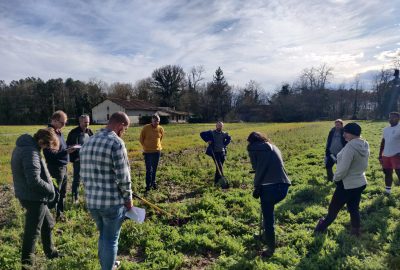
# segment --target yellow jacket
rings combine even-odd
[[[140,136],[140,142],[142,146],[145,153],[149,153],[161,151],[162,147],[161,142],[164,134],[164,130],[159,124],[155,129],[151,124],[147,124],[142,128]]]

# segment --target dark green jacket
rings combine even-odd
[[[54,187],[45,163],[41,157],[40,153],[40,149],[33,137],[28,134],[24,134],[17,139],[15,148],[12,154],[11,164],[12,170],[15,195],[18,199],[30,201],[37,201],[46,202],[53,199],[55,194]]]

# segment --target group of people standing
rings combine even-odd
[[[113,114],[110,118],[106,127],[94,134],[89,127],[90,119],[88,115],[80,115],[79,120],[79,125],[70,131],[65,141],[62,131],[68,120],[67,115],[62,111],[57,111],[51,116],[48,128],[40,129],[33,135],[24,134],[17,139],[11,162],[15,194],[20,201],[22,206],[26,209],[24,233],[22,248],[22,269],[29,269],[32,264],[36,240],[41,234],[43,249],[47,257],[51,259],[61,256],[53,244],[51,231],[56,223],[48,209],[55,208],[56,216],[56,221],[65,221],[64,211],[67,188],[67,166],[69,161],[73,164],[72,203],[79,203],[79,186],[82,178],[85,188],[86,204],[90,213],[94,220],[99,231],[99,258],[102,269],[110,269],[114,267],[117,251],[119,234],[125,212],[132,207],[132,197],[130,169],[127,152],[124,142],[121,138],[130,125],[129,117],[125,113],[119,112]],[[155,177],[161,149],[161,142],[163,135],[163,128],[159,125],[160,119],[157,115],[153,115],[151,124],[145,125],[141,133],[140,138],[146,165],[146,191],[157,188]],[[42,149],[45,160],[41,156]]]
[[[16,196],[26,210],[24,234],[22,248],[22,268],[31,266],[37,237],[41,235],[44,252],[48,258],[55,258],[60,256],[52,241],[51,231],[55,223],[49,209],[54,205],[56,209],[56,220],[63,221],[67,182],[67,165],[70,160],[73,164],[72,202],[77,203],[79,199],[79,183],[82,178],[88,211],[93,218],[99,231],[98,254],[102,269],[113,269],[116,263],[119,236],[125,212],[133,208],[130,167],[126,146],[122,138],[130,125],[130,119],[125,113],[119,112],[112,114],[106,127],[93,134],[89,127],[90,118],[86,115],[79,116],[79,126],[71,130],[65,142],[61,129],[67,124],[67,115],[60,110],[53,114],[48,128],[38,130],[33,136],[27,134],[20,136],[17,140],[11,163]],[[315,232],[324,232],[333,221],[344,204],[347,204],[351,217],[352,233],[356,235],[360,234],[360,221],[359,206],[361,194],[366,187],[365,171],[368,165],[369,149],[368,143],[360,137],[362,128],[356,123],[349,123],[343,127],[343,122],[338,118],[328,137],[325,162],[328,180],[336,182],[336,189],[330,203],[327,216],[318,222]],[[252,167],[255,173],[253,197],[260,200],[263,217],[264,232],[261,238],[267,247],[263,254],[269,257],[275,252],[274,207],[287,196],[291,182],[285,170],[280,150],[263,133],[253,132],[248,137],[248,151]],[[157,188],[156,173],[161,153],[164,130],[160,125],[160,117],[154,114],[150,123],[142,128],[139,140],[142,146],[146,169],[146,184],[145,193]],[[393,168],[399,176],[400,168],[400,148],[399,113],[394,112],[390,114],[390,127],[385,128],[379,157],[385,173],[386,192],[390,193]],[[212,157],[216,166],[214,181],[216,186],[223,175],[223,166],[231,137],[223,130],[223,122],[216,122],[216,129],[201,132],[200,136],[208,145],[206,153]],[[336,162],[337,168],[334,174],[332,168]],[[42,149],[46,162],[40,157]]]

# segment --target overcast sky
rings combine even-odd
[[[360,74],[371,74],[372,69],[391,68],[392,57],[400,53],[400,1],[350,0],[267,0],[261,1],[221,0],[217,1],[205,0],[187,1],[181,0],[137,1],[121,0],[117,1],[85,0],[72,0],[68,1],[44,0],[0,0],[0,78],[6,82],[32,76],[47,80],[51,78],[71,78],[86,81],[93,78],[107,82],[132,82],[151,76],[153,70],[167,64],[181,65],[186,72],[193,66],[203,65],[206,71],[205,78],[208,82],[217,68],[221,67],[229,84],[243,87],[250,80],[258,81],[268,92],[274,89],[282,82],[291,82],[296,79],[304,68],[316,67],[324,63],[334,68],[334,82],[339,83]]]

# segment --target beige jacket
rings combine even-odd
[[[367,181],[365,176],[365,172],[368,166],[368,160],[370,152],[368,142],[360,138],[356,138],[348,142],[344,148],[338,153],[337,158],[337,169],[334,175],[334,182],[343,181],[344,189],[352,189],[360,187],[366,185]]]

